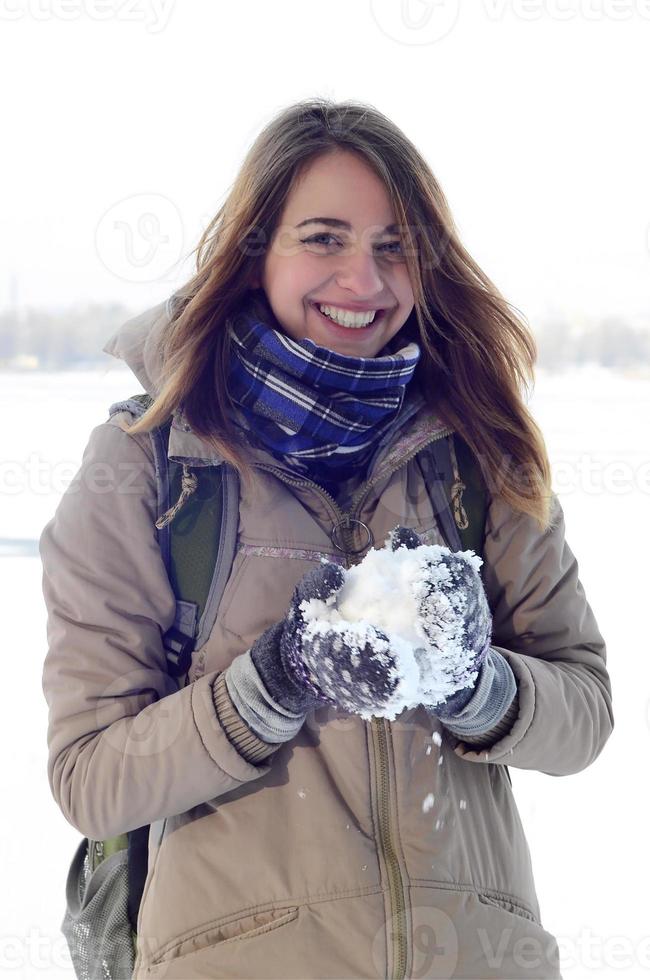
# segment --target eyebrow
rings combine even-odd
[[[340,228],[348,230],[352,230],[352,225],[348,222],[339,219],[326,217],[313,217],[301,221],[295,228],[299,228],[305,225],[313,223],[317,223],[336,228]],[[384,232],[391,233],[399,233],[399,224],[391,224],[384,227]]]

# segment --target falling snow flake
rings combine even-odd
[[[434,803],[434,798],[435,800],[434,794],[430,793],[424,798],[422,805],[422,812],[426,813],[433,807]]]

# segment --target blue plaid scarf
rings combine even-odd
[[[250,298],[229,321],[230,355],[229,392],[238,409],[238,420],[249,442],[267,450],[301,474],[329,483],[350,475],[350,467],[363,466],[369,459],[375,446],[400,411],[408,382],[412,379],[421,351],[418,342],[396,335],[376,357],[358,357],[339,354],[306,338],[298,341],[270,325],[277,322],[268,303]]]

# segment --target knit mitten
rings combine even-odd
[[[312,599],[332,605],[345,580],[344,571],[335,563],[325,562],[306,573],[295,588],[286,617],[266,630],[251,647],[250,656],[268,692],[275,701],[289,711],[305,713],[318,704],[331,704],[351,713],[361,714],[381,710],[395,691],[399,680],[388,638],[382,631],[367,623],[309,623],[305,617],[306,608]]]
[[[472,698],[490,645],[492,632],[492,615],[479,573],[463,552],[443,552],[437,560],[428,559],[425,568],[425,585],[416,601],[418,611],[427,640],[427,653],[437,658],[437,666],[441,667],[457,689],[450,697],[424,705],[441,719],[451,718],[462,710]],[[402,546],[411,549],[419,547],[422,543],[417,533],[410,529],[398,526],[389,535],[392,551]],[[454,657],[450,658],[444,638],[454,637]]]

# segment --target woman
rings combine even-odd
[[[597,757],[614,727],[605,646],[579,580],[542,438],[521,397],[536,352],[530,334],[459,242],[444,196],[422,156],[395,125],[370,106],[314,99],[287,108],[256,139],[228,197],[198,245],[197,273],[179,295],[127,324],[104,349],[123,358],[156,401],[137,425],[120,413],[93,429],[79,473],[40,537],[50,632],[43,687],[50,707],[49,774],[53,794],[68,820],[89,838],[102,839],[150,823],[150,865],[138,921],[137,977],[504,977],[560,977],[557,944],[541,923],[530,858],[506,766],[564,775],[582,770]],[[451,698],[384,717],[394,685],[390,650],[378,658],[374,642],[353,649],[326,636],[320,646],[306,641],[301,601],[335,595],[348,569],[374,547],[444,543],[428,493],[418,452],[449,430],[461,437],[478,459],[487,485],[488,505],[481,577],[457,565],[472,598],[459,617],[473,668]],[[167,673],[161,636],[174,621],[175,603],[155,536],[156,478],[147,432],[174,414],[168,454],[190,466],[226,461],[242,475],[237,553],[210,638],[194,657],[186,686],[178,692]],[[108,487],[93,482],[98,463],[108,467]],[[189,483],[165,519],[173,519],[192,489]]]

